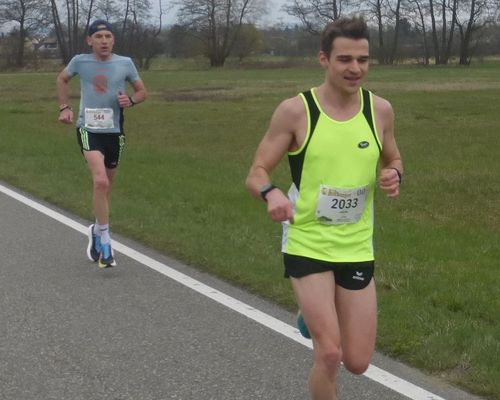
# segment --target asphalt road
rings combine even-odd
[[[86,237],[80,232],[8,196],[0,190],[0,400],[161,400],[165,399],[200,400],[246,400],[257,399],[282,400],[308,399],[306,385],[312,354],[311,349],[205,296],[126,255],[116,251],[118,267],[102,270],[86,259]],[[342,369],[339,381],[339,400],[380,399],[384,400],[423,399],[472,400],[477,398],[376,353],[372,364],[436,395],[417,397],[401,394],[365,376],[355,377]],[[116,241],[238,300],[287,324],[294,325],[294,315],[279,307],[115,234]],[[85,226],[89,223],[46,204],[50,208]]]

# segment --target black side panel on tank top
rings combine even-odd
[[[297,189],[300,189],[300,184],[302,171],[305,155],[307,148],[315,129],[318,119],[319,119],[320,111],[317,106],[312,95],[311,90],[302,93],[306,100],[307,106],[309,111],[310,121],[310,130],[309,135],[305,144],[301,152],[297,154],[288,156],[290,168],[292,179]]]
[[[369,91],[362,89],[363,101],[363,113],[365,117],[365,118],[369,125],[372,133],[374,137],[376,143],[379,150],[379,152],[381,152],[381,148],[375,131],[373,115],[372,115],[370,98]]]

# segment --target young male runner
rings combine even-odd
[[[87,255],[90,260],[98,262],[99,267],[103,268],[117,265],[112,251],[109,227],[110,197],[112,185],[125,143],[124,122],[124,109],[146,100],[146,90],[134,64],[130,58],[117,55],[112,53],[115,38],[111,24],[103,20],[96,20],[88,28],[87,44],[92,48],[92,53],[76,55],[57,77],[57,90],[59,102],[59,121],[68,125],[73,122],[73,112],[68,99],[68,85],[71,78],[78,74],[80,79],[81,93],[80,106],[76,126],[78,143],[88,165],[93,181],[93,206],[96,222],[89,226],[89,243],[87,249]],[[130,96],[126,94],[126,81],[132,86],[134,93]]]
[[[269,127],[258,148],[247,179],[247,186],[253,196],[267,202],[267,211],[271,219],[283,224],[282,249],[286,276],[290,278],[300,310],[298,321],[302,334],[312,337],[314,352],[314,361],[309,378],[310,399],[319,400],[336,399],[336,381],[340,362],[354,374],[362,374],[368,367],[375,347],[377,311],[374,275],[373,227],[373,201],[379,165],[378,186],[391,198],[398,196],[403,168],[399,151],[394,136],[394,115],[390,103],[360,87],[368,71],[369,59],[369,42],[368,29],[364,21],[358,18],[341,18],[327,25],[322,35],[319,61],[325,72],[324,82],[320,86],[283,101],[274,112]],[[288,196],[272,184],[271,174],[285,154],[288,154],[292,183]]]

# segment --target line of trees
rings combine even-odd
[[[222,67],[230,54],[241,59],[253,52],[266,52],[276,54],[308,55],[317,51],[317,36],[326,23],[343,16],[355,14],[364,16],[372,28],[372,51],[380,64],[392,64],[408,58],[419,59],[423,63],[447,64],[455,56],[460,64],[468,65],[474,55],[487,52],[499,54],[500,0],[287,0],[282,10],[297,24],[293,27],[280,25],[272,28],[257,28],[257,24],[270,6],[270,0],[175,0],[168,11],[176,14],[177,24],[167,29],[162,28],[162,18],[165,14],[164,0],[0,0],[0,23],[15,23],[12,32],[0,41],[0,54],[11,66],[20,67],[25,65],[26,41],[35,37],[56,37],[61,61],[66,64],[73,55],[86,51],[85,34],[89,24],[94,18],[103,18],[113,23],[116,37],[116,52],[132,56],[141,68],[148,68],[156,55],[163,53],[175,56],[204,55],[213,67]],[[157,11],[152,15],[153,5]]]
[[[26,39],[40,37],[56,37],[61,61],[65,64],[76,54],[86,51],[85,36],[89,25],[95,17],[102,18],[114,23],[115,33],[117,38],[116,51],[132,55],[140,67],[148,68],[152,58],[161,52],[162,48],[159,38],[162,28],[163,5],[161,0],[156,0],[159,12],[153,19],[151,13],[152,5],[151,0],[0,0],[0,24],[16,22],[10,36],[15,38],[15,60],[9,56],[9,49],[3,49],[3,55],[10,59],[12,64],[21,68],[25,63]]]
[[[342,16],[354,13],[363,15],[371,22],[376,30],[376,42],[377,58],[380,64],[391,64],[396,62],[401,53],[400,37],[402,33],[413,31],[423,50],[424,63],[428,64],[431,56],[437,64],[448,64],[452,55],[454,40],[459,42],[458,58],[460,64],[469,64],[488,27],[497,25],[499,21],[500,0],[364,0],[360,1],[346,0],[288,0],[285,9],[288,14],[299,19],[309,32],[316,33],[328,22]]]

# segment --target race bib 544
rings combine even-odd
[[[110,129],[114,128],[113,109],[109,108],[85,108],[85,127],[89,129]]]

